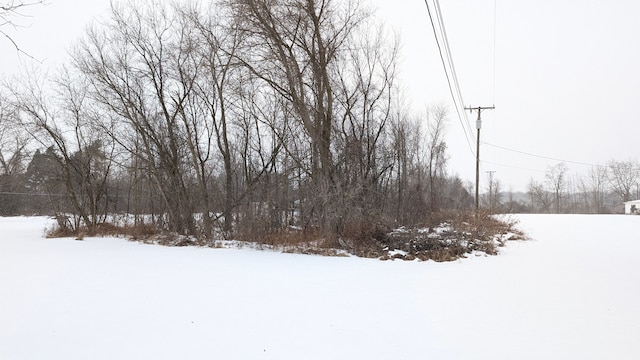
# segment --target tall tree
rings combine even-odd
[[[320,227],[327,231],[335,231],[337,220],[335,170],[334,158],[332,154],[332,134],[335,123],[335,76],[339,62],[339,53],[344,50],[353,31],[366,15],[356,1],[349,0],[344,2],[307,0],[285,0],[276,2],[268,0],[232,0],[227,2],[237,22],[238,30],[248,34],[246,51],[238,56],[245,66],[287,100],[310,140],[311,154],[311,173],[316,193],[314,207],[318,213]]]
[[[537,181],[532,178],[529,183],[527,187],[527,193],[529,194],[531,203],[531,212],[550,212],[552,205],[553,201],[549,193],[543,184]]]
[[[622,161],[617,161],[611,160],[608,165],[608,176],[612,189],[619,197],[623,202],[632,200],[634,187],[638,186],[640,179],[640,164],[636,161],[632,160]]]
[[[560,213],[561,209],[562,201],[567,179],[566,178],[566,174],[569,168],[563,163],[559,163],[549,167],[545,176],[547,183],[549,187],[550,191],[554,198],[554,207],[555,213]]]
[[[37,143],[47,149],[48,161],[56,165],[50,175],[56,180],[62,183],[74,214],[73,230],[80,231],[82,227],[86,227],[90,233],[95,233],[97,226],[106,219],[106,185],[109,174],[111,157],[105,156],[103,145],[101,141],[102,133],[92,126],[94,115],[91,111],[91,107],[87,106],[86,86],[63,70],[60,77],[65,80],[52,81],[46,78],[34,79],[25,82],[19,87],[13,86],[13,103],[22,125]]]
[[[181,233],[199,234],[194,218],[198,197],[191,192],[191,185],[194,180],[188,147],[183,145],[189,142],[189,135],[185,128],[189,100],[195,90],[196,77],[201,62],[194,58],[196,49],[188,38],[187,22],[180,20],[174,8],[166,7],[150,1],[145,7],[133,4],[112,6],[110,21],[105,24],[103,29],[91,28],[85,39],[79,46],[74,56],[75,67],[90,81],[91,96],[109,115],[104,117],[102,126],[119,145],[136,157],[147,171],[152,182],[164,205],[161,212],[167,215],[156,219],[169,230]]]
[[[341,218],[350,221],[348,217],[359,218],[367,218],[383,208],[380,195],[383,182],[393,166],[394,158],[386,148],[389,144],[389,124],[392,118],[393,104],[396,94],[396,65],[399,43],[398,39],[389,38],[383,26],[365,20],[362,27],[355,31],[351,46],[339,59],[344,65],[339,68],[337,83],[335,87],[336,109],[336,124],[335,145],[337,157],[338,182],[344,194],[341,198],[343,202]]]
[[[14,110],[10,105],[9,99],[0,93],[0,214],[9,215],[15,215],[19,211],[20,205],[19,191],[21,192],[21,179],[25,169],[25,164],[28,154],[27,148],[29,144],[29,137],[19,125],[17,115]]]
[[[427,118],[427,137],[427,162],[429,193],[429,205],[431,212],[439,211],[442,206],[442,201],[441,196],[443,192],[444,182],[446,175],[446,164],[447,160],[446,149],[446,143],[444,139],[445,134],[446,114],[446,109],[442,107],[438,106],[429,110]]]
[[[590,212],[598,214],[604,213],[605,211],[606,196],[609,188],[608,175],[607,167],[601,166],[592,166],[584,179],[581,182],[582,191],[587,195],[587,206]]]

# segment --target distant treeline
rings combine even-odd
[[[584,175],[568,174],[568,167],[562,162],[548,168],[543,180],[530,179],[526,192],[505,192],[500,181],[490,176],[487,180],[486,192],[481,199],[483,206],[497,212],[559,213],[585,213],[597,214],[620,213],[624,211],[624,202],[632,200],[640,199],[640,164],[635,160],[619,161],[611,160],[607,165],[593,166]]]

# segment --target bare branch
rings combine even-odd
[[[15,48],[19,54],[23,54],[33,60],[41,62],[25,51],[24,51],[10,34],[2,29],[5,27],[10,27],[14,29],[21,27],[16,21],[17,18],[25,18],[31,16],[21,12],[25,9],[36,5],[45,5],[48,3],[43,0],[23,1],[10,0],[0,6],[0,35],[4,36]]]

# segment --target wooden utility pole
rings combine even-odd
[[[478,115],[476,123],[477,135],[476,163],[476,175],[475,198],[475,206],[476,212],[479,208],[479,175],[480,153],[480,140],[481,118],[481,114],[482,110],[492,110],[496,108],[494,106],[488,107],[483,107],[477,106],[479,107],[465,107],[465,110],[470,110],[471,114],[475,110],[477,111]]]

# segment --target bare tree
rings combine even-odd
[[[18,213],[20,206],[19,202],[20,197],[19,193],[21,189],[21,177],[25,169],[25,162],[28,155],[27,147],[30,140],[28,136],[19,125],[17,115],[11,106],[6,96],[0,95],[0,214],[9,215],[14,215]]]
[[[395,158],[394,165],[396,169],[394,178],[397,194],[395,198],[396,204],[396,221],[403,223],[408,222],[415,223],[427,217],[430,210],[428,205],[430,201],[427,170],[427,152],[425,147],[429,144],[426,140],[425,127],[421,118],[412,118],[403,111],[398,111],[394,116],[391,131],[391,147]]]
[[[26,148],[29,142],[29,137],[20,126],[15,108],[10,105],[9,99],[5,96],[0,95],[0,175],[15,175],[24,170],[24,163],[26,155]]]
[[[150,3],[144,9],[131,4],[120,7],[113,5],[110,23],[104,24],[104,30],[91,29],[74,54],[75,67],[88,78],[91,88],[91,97],[102,106],[107,115],[103,117],[103,129],[128,152],[137,158],[146,170],[163,204],[162,216],[157,219],[159,223],[166,223],[166,229],[180,233],[199,234],[193,217],[199,198],[190,190],[195,177],[188,146],[189,135],[185,128],[185,118],[190,96],[194,94],[199,61],[194,60],[195,47],[191,41],[184,41],[186,21],[180,22],[173,8],[164,7],[155,3]]]
[[[316,194],[313,206],[319,215],[319,225],[324,231],[334,232],[336,228],[336,199],[335,166],[332,151],[332,134],[335,121],[335,92],[333,80],[339,64],[338,58],[355,28],[365,15],[356,1],[315,1],[288,0],[276,2],[265,0],[235,0],[228,3],[235,17],[240,31],[249,35],[247,39],[247,51],[238,57],[252,72],[287,100],[310,140],[312,157],[311,172]]]
[[[426,146],[427,156],[427,169],[429,189],[429,203],[430,211],[433,212],[440,210],[442,206],[440,197],[443,192],[443,187],[446,176],[446,163],[447,161],[445,136],[446,108],[438,106],[433,108],[428,112],[427,121],[427,142]]]
[[[340,59],[343,64],[339,69],[339,85],[335,85],[336,91],[335,97],[338,104],[334,110],[337,116],[335,142],[337,157],[336,166],[342,201],[340,218],[348,221],[361,222],[377,213],[385,202],[382,201],[380,187],[393,166],[394,157],[384,148],[388,143],[388,126],[392,116],[392,102],[395,96],[396,62],[399,40],[388,38],[383,26],[372,24],[372,26],[362,26],[361,31],[354,31],[353,43]]]
[[[105,154],[101,133],[90,125],[93,124],[91,108],[86,105],[86,86],[72,78],[68,72],[62,72],[61,77],[64,81],[51,82],[45,78],[23,83],[21,87],[12,87],[13,95],[13,104],[22,124],[36,142],[48,150],[49,158],[57,165],[52,170],[51,178],[63,184],[74,215],[74,223],[68,224],[74,231],[80,231],[84,225],[90,233],[95,233],[98,225],[105,221],[107,209],[106,200],[106,185],[110,168],[110,157]],[[64,212],[64,206],[58,210]]]
[[[608,179],[608,172],[606,167],[602,166],[591,167],[585,178],[582,179],[581,184],[582,190],[587,197],[586,200],[589,211],[598,214],[604,213],[606,208],[605,205],[609,182]]]
[[[409,174],[411,171],[411,159],[415,159],[416,154],[411,150],[415,149],[412,145],[413,141],[413,136],[418,131],[412,131],[410,124],[405,111],[396,108],[391,124],[391,146],[394,156],[394,164],[395,172],[394,176],[395,184],[395,220],[403,224],[407,220],[406,201],[409,189]]]
[[[635,186],[636,187],[640,180],[640,164],[636,161],[632,160],[622,161],[617,161],[611,160],[608,165],[608,174],[609,182],[613,190],[623,202],[632,200],[632,192]]]
[[[530,197],[532,212],[550,212],[553,201],[551,196],[549,192],[545,189],[544,185],[538,182],[533,179],[531,179],[528,185],[527,190]]]
[[[548,185],[551,193],[553,194],[554,200],[554,207],[555,213],[560,213],[561,209],[563,194],[565,189],[566,183],[566,174],[568,170],[566,164],[562,163],[557,164],[549,167],[545,176]]]
[[[279,101],[264,103],[265,89],[255,87],[255,75],[249,72],[237,59],[239,49],[243,43],[244,35],[228,24],[224,23],[213,13],[202,13],[197,9],[193,9],[185,14],[197,32],[194,44],[199,44],[201,70],[195,85],[195,100],[205,112],[198,112],[199,117],[192,117],[192,125],[187,124],[186,129],[195,132],[198,127],[206,133],[204,146],[192,146],[198,151],[192,151],[198,158],[197,165],[199,173],[203,173],[199,178],[205,179],[204,172],[213,144],[221,158],[224,172],[222,207],[223,231],[230,232],[237,207],[258,182],[260,177],[275,166],[275,161],[282,145],[282,139],[278,136],[268,145],[263,142],[266,136],[274,136],[274,117],[278,117]],[[253,171],[248,171],[253,164],[254,155],[261,161]],[[241,172],[244,180],[242,187],[236,180]],[[239,158],[243,160],[242,172],[238,170]],[[201,181],[203,185],[202,191],[207,192],[206,183]],[[194,126],[199,120],[202,125]]]
[[[486,198],[486,205],[492,212],[500,208],[502,204],[502,185],[499,179],[494,176],[494,171],[487,171],[487,178]]]
[[[234,165],[232,157],[232,150],[230,129],[231,125],[229,118],[229,97],[234,68],[232,63],[240,40],[239,34],[234,32],[223,32],[221,27],[210,19],[200,19],[195,22],[205,44],[203,57],[206,75],[197,84],[197,97],[205,103],[210,124],[204,127],[207,131],[208,153],[211,145],[211,135],[215,135],[215,143],[223,160],[224,174],[224,192],[222,212],[224,223],[223,229],[227,232],[231,231],[235,201],[233,185],[233,179]],[[206,162],[199,161],[200,172],[204,172]],[[207,191],[205,182],[203,182],[203,191]],[[201,151],[197,151],[201,160]]]

